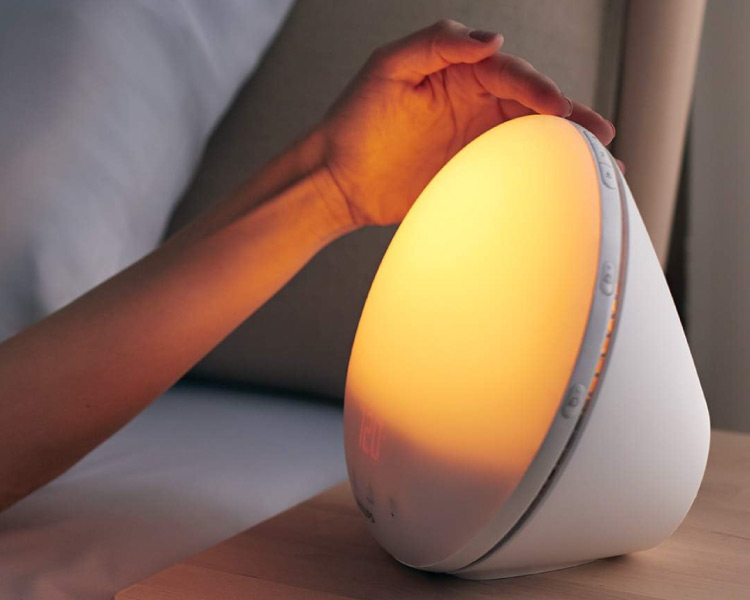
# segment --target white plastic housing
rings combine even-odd
[[[418,568],[480,579],[534,573],[652,547],[668,536],[683,519],[698,490],[707,459],[709,436],[708,413],[687,343],[662,272],[633,199],[611,156],[588,131],[556,117],[522,117],[487,133],[458,154],[429,185],[390,246],[368,297],[350,362],[344,420],[347,462],[354,495],[379,542],[401,562]]]
[[[697,493],[705,469],[710,437],[709,419],[706,404],[681,324],[659,263],[631,193],[621,177],[627,197],[628,238],[625,283],[618,324],[596,400],[584,421],[578,439],[551,487],[525,523],[506,543],[479,561],[456,573],[462,577],[483,579],[520,575],[562,568],[601,558],[652,548],[669,536],[684,518]]]

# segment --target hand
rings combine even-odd
[[[611,123],[584,105],[568,100],[551,80],[520,58],[498,52],[503,42],[502,35],[472,30],[454,21],[440,21],[434,25],[376,50],[363,68],[328,112],[318,131],[324,140],[324,163],[339,190],[354,226],[398,223],[430,180],[453,155],[481,133],[507,120],[535,113],[566,117],[592,131],[606,146],[616,134]]]

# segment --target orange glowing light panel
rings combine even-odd
[[[539,117],[530,123],[526,118],[489,131],[459,152],[425,189],[396,233],[373,283],[359,325],[350,360],[346,392],[348,409],[361,414],[360,448],[375,459],[391,436],[426,454],[477,469],[501,469],[504,479],[521,478],[545,436],[563,395],[585,331],[596,278],[600,231],[599,189],[595,164],[583,136],[565,120]]]

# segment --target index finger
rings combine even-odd
[[[573,105],[562,93],[552,79],[536,70],[530,63],[516,56],[505,54],[495,54],[474,65],[474,71],[478,82],[486,91],[500,99],[513,100],[540,114],[546,114],[567,117],[573,112]]]
[[[607,120],[592,109],[578,102],[573,102],[574,109],[572,113],[568,118],[589,130],[592,133],[600,140],[602,144],[607,145],[611,143],[615,135],[614,126]]]

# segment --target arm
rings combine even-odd
[[[336,212],[338,192],[320,163],[316,136],[312,135],[268,167],[237,194],[166,242],[162,247],[61,310],[0,345],[0,441],[0,509],[7,506],[65,470],[158,397],[209,350],[268,299],[329,241],[353,228],[346,211]],[[268,188],[273,188],[272,197],[263,198]]]
[[[499,53],[502,36],[473,31],[453,21],[445,21],[377,50],[315,130],[266,167],[242,189],[140,261],[52,315],[0,345],[0,511],[64,471],[158,397],[207,352],[283,286],[318,250],[340,235],[364,225],[381,225],[399,222],[431,177],[463,146],[484,131],[506,120],[532,113],[554,114],[576,120],[609,144],[615,132],[609,123],[591,110],[564,97],[555,84],[519,58]]]

